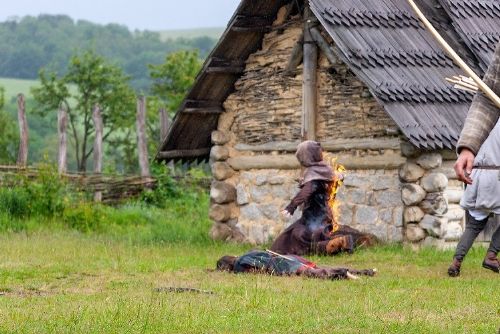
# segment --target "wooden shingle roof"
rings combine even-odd
[[[472,97],[472,93],[456,90],[444,78],[463,73],[441,49],[420,23],[405,0],[309,0],[310,6],[326,32],[331,36],[339,56],[366,85],[412,143],[417,147],[429,149],[442,148],[453,148],[459,136]],[[222,103],[234,89],[234,83],[242,73],[245,60],[260,47],[263,36],[268,30],[280,7],[295,0],[243,0],[219,42],[205,64],[194,85],[176,116],[173,124],[157,155],[156,159],[182,159],[208,158],[211,132],[217,128],[218,113],[223,112]],[[498,0],[418,0],[417,2],[431,21],[458,53],[481,75],[488,64],[500,35],[500,9]]]

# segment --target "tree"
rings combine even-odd
[[[15,157],[16,135],[15,130],[16,128],[13,120],[9,116],[3,109],[5,100],[5,91],[3,87],[0,87],[0,162],[7,163],[15,161]]]
[[[152,86],[152,93],[158,97],[164,104],[169,112],[175,112],[193,84],[197,74],[200,71],[202,63],[199,57],[199,51],[178,51],[167,55],[163,64],[157,65],[149,65],[150,75],[154,82]]]
[[[135,99],[133,90],[129,87],[129,79],[118,66],[109,63],[102,57],[98,55],[93,51],[87,51],[80,55],[74,55],[71,59],[65,75],[59,78],[55,73],[48,73],[44,70],[40,71],[41,87],[33,88],[32,92],[40,112],[44,114],[57,111],[61,106],[67,109],[69,120],[69,128],[75,152],[78,171],[86,171],[88,159],[93,151],[92,141],[94,133],[94,129],[92,121],[92,110],[96,104],[100,105],[104,126],[104,132],[103,141],[123,129],[131,126],[134,122],[135,108]]]

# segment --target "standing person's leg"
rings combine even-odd
[[[459,276],[461,264],[468,251],[469,251],[473,244],[475,239],[484,228],[488,220],[488,214],[487,212],[471,210],[471,212],[467,211],[466,214],[466,223],[465,230],[462,235],[457,246],[453,259],[452,263],[448,269],[449,276],[454,277]]]
[[[498,273],[500,272],[500,263],[497,257],[497,255],[500,250],[500,227],[497,227],[496,231],[493,233],[491,241],[485,258],[482,264],[483,267]]]

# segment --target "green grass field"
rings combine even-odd
[[[480,268],[484,249],[475,249],[466,260],[461,278],[451,279],[444,275],[452,253],[429,249],[415,252],[401,246],[390,246],[360,251],[354,255],[331,258],[314,258],[322,265],[379,268],[378,276],[357,281],[324,281],[294,277],[274,277],[262,275],[238,275],[211,271],[216,261],[223,254],[241,254],[251,246],[213,243],[190,245],[182,243],[140,243],[99,234],[82,234],[68,230],[54,231],[25,232],[0,234],[0,332],[5,333],[497,333],[500,326],[499,276]],[[190,292],[177,293],[161,290],[168,287],[186,287],[212,291],[213,294]]]
[[[205,36],[217,39],[223,34],[224,28],[222,27],[210,27],[212,28],[189,29],[175,30],[161,31],[159,32],[162,40],[181,38],[192,38],[201,37]]]

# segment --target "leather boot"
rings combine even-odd
[[[350,254],[352,254],[354,250],[354,243],[353,239],[351,235],[347,235],[345,236],[339,236],[329,241],[326,247],[326,250],[328,254],[333,254],[337,253],[341,251],[345,251],[349,253]]]
[[[457,259],[458,258],[454,258],[452,264],[449,266],[448,271],[448,275],[451,277],[458,277],[460,274],[460,270],[462,261]]]
[[[485,268],[493,271],[494,272],[499,273],[500,271],[500,263],[498,259],[497,258],[497,254],[491,251],[488,251],[484,259],[482,264],[483,268]]]

